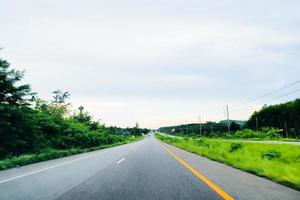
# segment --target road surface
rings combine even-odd
[[[212,200],[221,199],[253,199],[258,200],[262,199],[299,200],[300,192],[259,177],[207,159],[166,144],[161,143],[152,136],[141,141],[129,144],[98,151],[53,160],[7,170],[0,172],[0,200],[48,200],[52,199],[61,200],[79,200],[98,199],[104,200],[109,199],[132,200],[151,199],[165,200],[174,199],[178,200],[185,199],[191,200],[196,199]]]

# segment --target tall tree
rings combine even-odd
[[[12,70],[9,69],[10,65],[7,61],[0,59],[0,104],[13,105],[22,105],[27,104],[34,99],[34,93],[31,92],[30,85],[26,84],[17,86],[16,83],[22,79],[24,75],[24,71]]]
[[[283,136],[287,136],[298,137],[300,136],[300,99],[296,99],[296,100],[283,103],[276,105],[271,105],[267,106],[265,105],[260,111],[256,112],[253,113],[253,114],[247,122],[247,127],[252,129],[255,130],[257,125],[260,127],[272,127],[277,128],[283,130],[282,133]]]
[[[23,78],[24,72],[15,70],[9,70],[10,65],[7,61],[0,59],[0,157],[5,156],[8,152],[15,153],[21,152],[28,148],[33,146],[35,134],[32,130],[32,120],[31,114],[35,111],[27,106],[33,99],[34,92],[32,93],[29,85],[17,85],[18,82]]]

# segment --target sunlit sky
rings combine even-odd
[[[203,121],[218,121],[224,119],[224,105],[229,104],[231,119],[247,119],[250,113],[264,104],[272,104],[294,99],[300,96],[300,92],[281,97],[300,88],[300,84],[296,84],[281,91],[256,101],[252,101],[247,104],[240,104],[296,81],[300,78],[300,0],[243,0],[159,0],[112,0],[108,1],[96,0],[43,0],[39,1],[27,0],[0,0],[0,48],[0,57],[9,61],[13,68],[26,70],[25,83],[30,83],[39,96],[50,100],[52,91],[59,89],[70,92],[74,110],[82,104],[93,116],[108,125],[132,126],[138,121],[140,126],[154,128],[167,125],[197,122],[200,113]]]

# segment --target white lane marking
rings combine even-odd
[[[125,160],[125,157],[123,158],[116,163],[118,164]]]
[[[50,167],[45,168],[35,171],[21,175],[7,179],[3,180],[0,181],[0,184],[3,183],[18,179],[24,177],[31,175],[32,175],[48,170],[58,167],[62,166],[75,162],[86,159],[96,156],[100,154],[105,153],[113,150],[108,150],[106,151],[105,151],[97,153],[84,157],[80,158],[65,162],[60,164],[54,165]]]

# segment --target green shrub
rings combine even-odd
[[[249,129],[246,129],[237,131],[233,134],[235,136],[233,137],[240,138],[250,138],[257,137],[256,131],[255,133],[253,130]]]
[[[262,154],[262,158],[265,159],[271,160],[275,159],[279,159],[281,157],[281,153],[275,150],[271,150],[267,152]]]
[[[209,144],[207,143],[202,139],[197,139],[199,140],[196,140],[197,145],[207,147],[209,147]]]
[[[264,134],[265,132],[265,137],[268,138],[279,138],[281,137],[279,131],[279,129],[267,127],[263,127],[261,130]]]
[[[231,143],[229,152],[232,153],[237,151],[241,149],[242,148],[242,144],[240,143]]]
[[[237,131],[235,133],[231,134],[225,134],[225,137],[228,138],[246,138],[270,138],[268,139],[276,138],[280,138],[279,130],[274,128],[265,127],[260,130],[262,131],[254,131],[250,129],[246,129]]]

